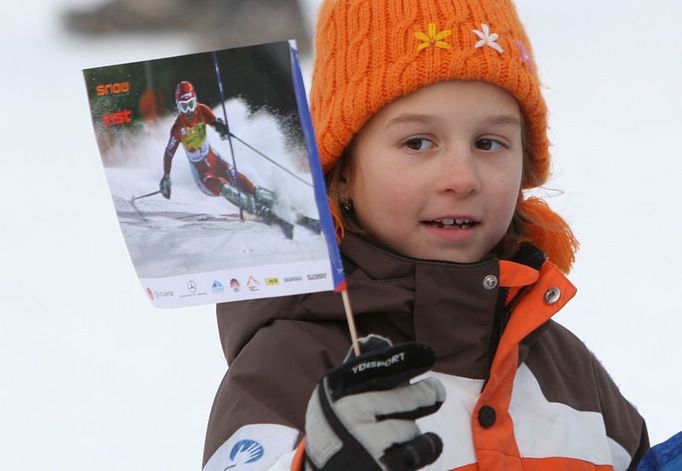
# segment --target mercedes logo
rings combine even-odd
[[[188,291],[193,294],[197,291],[197,287],[195,282],[193,280],[189,280],[191,281],[188,281],[187,286]]]

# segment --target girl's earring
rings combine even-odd
[[[342,201],[341,202],[341,208],[344,212],[348,212],[349,213],[353,211],[353,203],[352,199],[349,198]]]

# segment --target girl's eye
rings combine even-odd
[[[415,138],[411,138],[404,142],[404,145],[409,149],[415,151],[420,151],[425,150],[433,146],[433,142],[431,140],[424,138],[419,137]]]
[[[481,138],[476,141],[476,148],[487,151],[494,151],[502,149],[508,147],[500,142],[494,139],[490,138]]]

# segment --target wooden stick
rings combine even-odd
[[[353,349],[356,356],[360,356],[361,353],[358,339],[357,330],[355,324],[351,306],[349,297],[346,287],[341,292],[349,330],[351,337]]]

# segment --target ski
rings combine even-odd
[[[270,190],[262,187],[256,187],[253,194],[247,193],[240,191],[234,186],[225,184],[221,190],[221,195],[226,198],[229,202],[241,209],[253,215],[261,217],[264,222],[269,225],[273,223],[277,224],[281,227],[284,234],[287,239],[293,239],[294,228],[294,224],[284,219],[273,210],[276,202],[276,194]],[[322,230],[321,225],[319,220],[306,216],[295,209],[291,208],[295,215],[295,224],[303,227],[316,234],[320,234]]]
[[[240,220],[239,214],[229,215],[216,215],[205,214],[198,216],[197,221],[200,222],[239,222]]]
[[[311,218],[300,213],[297,213],[296,224],[306,228],[307,229],[316,234],[320,234],[322,230],[321,224],[318,219]]]
[[[272,221],[281,227],[283,233],[287,239],[292,240],[294,235],[294,225],[282,219],[275,215],[272,215]]]

